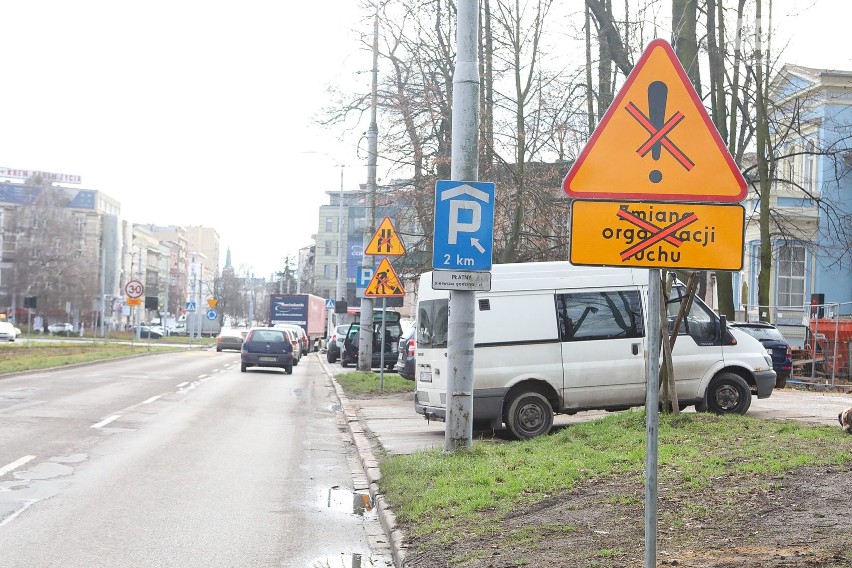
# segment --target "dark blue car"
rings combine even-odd
[[[792,366],[792,350],[790,345],[775,326],[766,322],[728,322],[728,324],[758,339],[771,356],[774,369],[776,373],[776,388],[783,388],[786,384],[787,379],[791,376]]]
[[[248,367],[274,367],[283,368],[286,374],[292,374],[294,362],[293,347],[290,337],[285,330],[270,328],[252,328],[248,332],[242,344],[241,351],[241,371],[245,373]]]

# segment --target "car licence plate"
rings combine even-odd
[[[418,379],[422,382],[432,382],[432,373],[429,371],[421,371],[420,374],[420,379]]]
[[[274,357],[262,356],[260,358],[259,356],[259,361],[264,362],[276,362],[278,358]]]

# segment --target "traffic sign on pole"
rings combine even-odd
[[[185,305],[186,311],[190,313],[194,313],[196,310],[196,302],[194,301],[187,301]]]
[[[125,291],[126,295],[130,298],[140,298],[144,293],[144,286],[141,281],[133,279],[127,282],[125,286]]]
[[[492,265],[494,206],[495,183],[485,182],[437,181],[436,186],[434,221],[433,254],[433,269],[440,270],[489,271]]]
[[[563,186],[566,193],[573,198],[632,199],[667,201],[740,202],[748,192],[745,181],[670,45],[660,38],[650,43],[564,180]]]
[[[217,317],[217,311],[214,309],[208,309],[206,313],[206,318],[209,320],[215,320]]]

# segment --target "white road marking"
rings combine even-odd
[[[180,388],[185,386],[189,384],[189,382],[182,382],[177,385],[177,388]]]
[[[206,374],[202,374],[197,377],[198,379],[202,379],[208,376]]]
[[[164,395],[155,395],[157,396],[153,396],[146,400],[141,403],[142,404],[148,404],[153,402],[157,400],[163,396]]]
[[[119,416],[121,415],[113,415],[91,426],[91,428],[100,428],[121,417]]]
[[[11,471],[12,471],[34,459],[36,456],[32,455],[28,455],[20,458],[0,468],[0,477]]]

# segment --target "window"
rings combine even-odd
[[[332,266],[327,264],[323,266],[323,278],[326,279],[331,279],[333,278],[331,274]]]
[[[622,291],[556,294],[556,306],[559,331],[561,341],[579,341],[602,340],[617,338],[638,338],[644,336],[644,326],[640,299],[638,291],[632,290]]]
[[[86,220],[85,216],[81,215],[77,215],[75,218],[75,227],[78,234],[84,232],[86,225]]]
[[[330,217],[326,217],[325,220],[325,232],[330,232],[334,231],[334,218]]]
[[[690,335],[697,344],[711,344],[716,341],[718,328],[717,324],[718,318],[698,297],[694,297],[680,324],[678,331],[678,335]],[[687,300],[684,286],[674,286],[667,303],[668,331],[671,333],[682,303]]]
[[[324,243],[325,255],[329,256],[333,254],[333,252],[332,241],[326,240]]]
[[[805,301],[805,246],[796,244],[786,243],[779,246],[778,251],[777,284],[778,291],[776,300],[779,307],[803,306]]]
[[[806,192],[813,194],[814,188],[814,172],[816,147],[814,141],[809,139],[806,143],[805,148],[805,153],[803,156],[802,181],[802,189]]]
[[[417,343],[419,347],[443,348],[447,346],[448,321],[449,303],[448,299],[433,300],[423,301],[419,303],[417,320],[418,324],[417,335]]]

